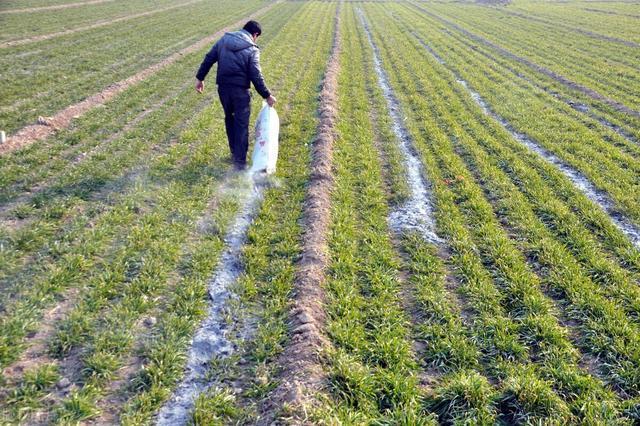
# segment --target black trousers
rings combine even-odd
[[[220,85],[218,88],[218,93],[225,115],[225,124],[226,132],[231,153],[234,164],[242,166],[246,164],[246,159],[248,148],[248,142],[251,98],[249,89],[236,86],[226,86]]]

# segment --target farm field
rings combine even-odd
[[[9,138],[0,148],[0,424],[156,424],[160,425],[275,424],[483,424],[627,424],[640,424],[640,3],[625,0],[473,2],[469,1],[117,0],[7,0],[0,5],[0,126]],[[233,171],[212,69],[203,94],[194,92],[194,75],[206,51],[224,32],[240,28],[250,18],[262,23],[261,65],[280,117],[280,150],[276,175],[259,176]],[[252,123],[263,102],[254,91]]]

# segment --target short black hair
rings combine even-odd
[[[261,35],[262,31],[261,25],[256,21],[252,20],[250,20],[244,25],[243,29],[253,35],[254,34]]]

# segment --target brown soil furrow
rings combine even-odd
[[[57,10],[90,5],[105,3],[115,1],[113,0],[91,0],[91,1],[71,3],[56,5],[38,7],[17,9],[0,10],[0,14],[26,13]]]
[[[118,18],[107,20],[98,21],[92,24],[53,33],[34,36],[22,39],[12,40],[0,43],[0,48],[4,48],[22,45],[34,42],[47,40],[62,36],[98,28],[133,19],[148,16],[186,6],[203,1],[204,0],[192,0],[187,2],[178,4],[163,8],[145,12],[123,16]]]
[[[5,144],[0,145],[0,155],[46,138],[53,134],[56,130],[68,127],[73,119],[78,117],[91,109],[104,104],[123,91],[167,67],[186,55],[196,52],[216,40],[229,30],[242,25],[248,20],[265,13],[283,0],[279,0],[269,4],[248,16],[193,44],[175,53],[161,61],[125,79],[110,85],[98,93],[91,96],[83,101],[68,107],[54,115],[46,124],[34,124],[25,127],[12,136],[8,138]]]
[[[330,218],[330,197],[334,182],[332,170],[332,157],[338,106],[337,93],[340,53],[341,49],[340,32],[340,4],[336,11],[333,47],[326,69],[320,97],[319,115],[320,119],[312,149],[311,171],[303,215],[303,222],[305,226],[303,253],[296,272],[294,301],[289,317],[289,325],[291,332],[291,340],[280,357],[278,362],[282,369],[279,379],[280,384],[264,403],[262,424],[270,424],[278,409],[286,404],[296,410],[301,410],[310,405],[323,384],[324,376],[320,362],[321,352],[328,347],[329,343],[323,331],[326,320],[324,306],[325,297],[323,287],[326,269],[329,261],[327,240]]]
[[[477,35],[446,19],[412,2],[410,4],[420,11],[445,24],[455,29],[470,38],[486,45],[497,51],[504,56],[523,64],[555,80],[569,88],[580,92],[592,98],[603,102],[615,109],[621,112],[640,118],[640,112],[632,109],[581,84],[575,82],[547,68],[537,64],[523,57],[519,56],[504,48],[482,37]]]

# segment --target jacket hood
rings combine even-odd
[[[243,30],[238,31],[226,33],[225,47],[232,51],[237,51],[245,49],[252,46],[256,46],[248,32]]]

